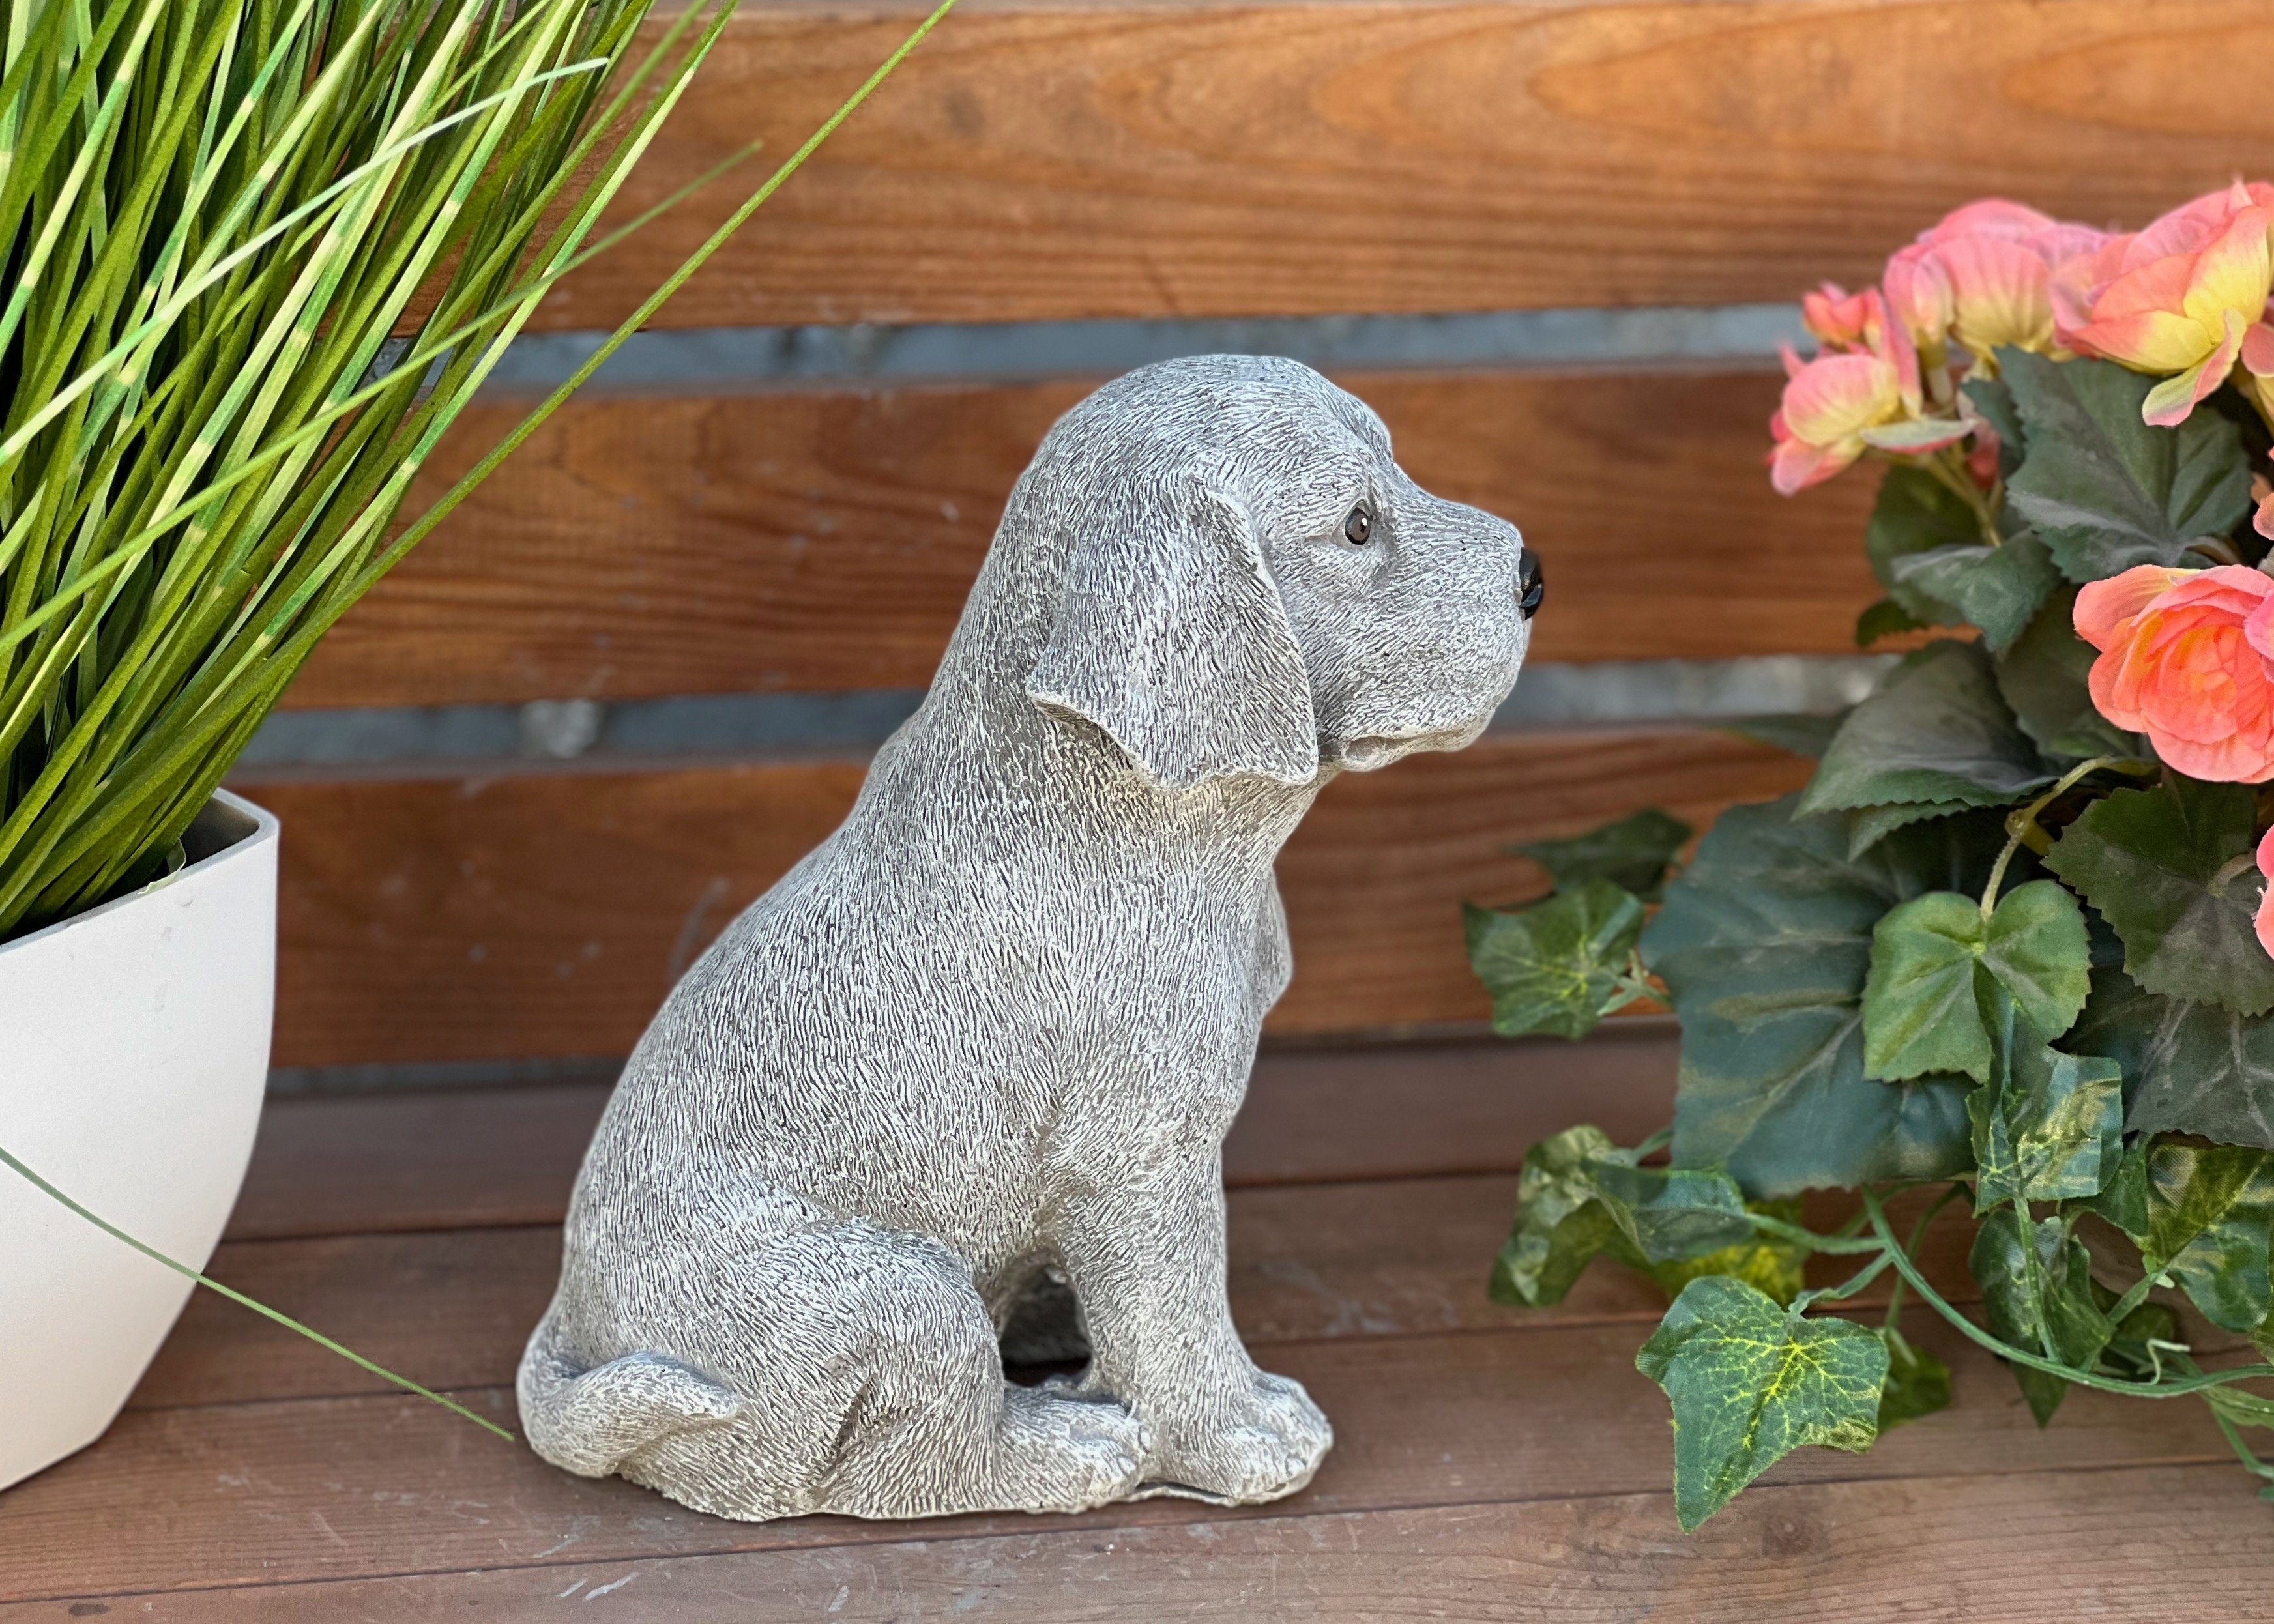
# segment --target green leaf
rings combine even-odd
[[[1829,745],[1800,803],[1803,813],[1848,810],[1900,802],[1954,801],[1969,806],[2009,806],[2053,781],[1997,689],[1989,656],[1974,644],[1942,640],[1910,654],[1852,711]]]
[[[2008,501],[2042,535],[2061,570],[2080,585],[2143,563],[2180,565],[2191,541],[2232,530],[2249,507],[2249,469],[2236,426],[2215,411],[2196,412],[2176,429],[2150,427],[2141,420],[2142,402],[2157,380],[2107,362],[2087,359],[2058,362],[2013,350],[2004,376],[2028,435],[2028,453],[2008,483]]]
[[[1961,390],[1999,438],[1999,470],[2001,477],[2010,478],[2023,459],[2027,437],[2011,390],[2000,379],[1979,377],[1967,380]]]
[[[1851,858],[1858,857],[1894,830],[1916,823],[1948,816],[1968,809],[1966,804],[1954,801],[1920,803],[1898,803],[1864,808],[1848,814],[1849,853]]]
[[[1977,970],[1987,974],[2013,998],[2037,1033],[2065,1033],[2083,1006],[2089,991],[2089,946],[2083,915],[2074,898],[2053,881],[2038,880],[2016,887],[2001,898],[1986,922],[1975,898],[1954,892],[1930,892],[1892,909],[1876,926],[1864,1007],[1866,1071],[1874,1078],[1909,1079],[1936,1071],[1962,1071],[1979,1080],[1989,1079],[1992,1044],[1977,1001]]]
[[[1637,1167],[1630,1161],[1597,1158],[1588,1164],[1599,1193],[1619,1228],[1646,1263],[1664,1263],[1697,1256],[1750,1241],[1755,1233],[1740,1189],[1726,1174],[1706,1170]]]
[[[1806,1319],[1792,1313],[1757,1289],[1723,1275],[1690,1282],[1637,1356],[1637,1368],[1667,1391],[1674,1412],[1675,1508],[1682,1529],[1692,1531],[1762,1472],[1796,1447],[1816,1444],[1861,1453],[1875,1440],[1881,1392],[1888,1372],[1888,1346],[1871,1330],[1839,1319]]]
[[[2094,1293],[2089,1254],[2055,1217],[2029,1228],[2036,1252],[2034,1271],[2023,1241],[2025,1221],[2009,1206],[1983,1215],[1969,1257],[1969,1270],[1983,1291],[1985,1313],[1993,1333],[2010,1344],[2087,1371],[2116,1332]],[[2010,1366],[2040,1427],[2047,1424],[2072,1384],[2059,1377],[2017,1365]]]
[[[2056,874],[2084,894],[2121,938],[2126,950],[2125,969],[2143,989],[2170,996],[2215,1003],[2248,1017],[2274,1010],[2274,962],[2256,938],[2252,918],[2263,885],[2254,867],[2224,881],[2218,877],[2230,862],[2248,858],[2255,845],[2255,798],[2247,786],[2207,784],[2172,775],[2153,788],[2118,791],[2092,805],[2069,826],[2045,861]]]
[[[1897,464],[1887,468],[1866,531],[1866,555],[1874,574],[1894,607],[1916,625],[1952,625],[1962,620],[1959,611],[1920,582],[1906,579],[1901,568],[1907,560],[1945,548],[1981,545],[1984,539],[1974,511],[1962,499],[1922,469]]]
[[[2270,1289],[2270,1235],[2274,1235],[2274,1152],[2239,1146],[2198,1146],[2165,1141],[2156,1144],[2148,1156],[2149,1230],[2142,1249],[2143,1265],[2152,1274],[2170,1272],[2208,1319],[2230,1331],[2250,1332],[2266,1320],[2274,1300]]]
[[[1758,1230],[1751,1239],[1698,1255],[1645,1265],[1645,1271],[1672,1301],[1691,1280],[1710,1275],[1726,1275],[1741,1281],[1788,1306],[1803,1288],[1807,1250],[1796,1242]],[[1747,1203],[1747,1209],[1796,1224],[1803,1220],[1802,1204],[1796,1198],[1780,1200]]]
[[[2093,993],[2082,1018],[2066,1041],[2070,1049],[2108,1055],[2120,1063],[2127,1079],[2127,1129],[2142,1135],[2169,1131],[2195,1133],[2223,1143],[2274,1148],[2274,1021],[2240,1016],[2218,1006],[2169,998],[2146,991],[2120,969],[2105,966],[2093,972]]]
[[[1880,598],[1859,613],[1854,632],[1854,641],[1858,648],[1867,649],[1884,638],[1924,629],[1927,623],[1918,620],[1893,598]]]
[[[1811,759],[1820,757],[1849,711],[1844,710],[1829,716],[1810,713],[1775,713],[1738,718],[1720,724],[1723,731]]]
[[[2085,1207],[2137,1242],[2147,1237],[2150,1225],[2147,1161],[2150,1141],[2143,1137],[2122,1150],[2120,1158],[2098,1191],[2084,1201]]]
[[[1518,844],[1510,849],[1532,860],[1548,872],[1557,891],[1573,890],[1593,880],[1607,880],[1629,891],[1645,903],[1657,901],[1668,867],[1694,832],[1690,825],[1657,808],[1646,808],[1572,838]]]
[[[2159,1303],[2144,1302],[2135,1306],[2119,1325],[2102,1355],[2103,1363],[2114,1372],[2142,1380],[2154,1379],[2169,1368],[2149,1345],[2151,1341],[2170,1343],[2178,1341],[2180,1330],[2176,1316],[2170,1308]],[[2095,1282],[2095,1297],[2104,1312],[2112,1310],[2118,1300],[2117,1293]]]
[[[1995,673],[1999,691],[2014,712],[2021,727],[2042,751],[2056,756],[2080,760],[2100,756],[2135,757],[2143,755],[2139,741],[2103,717],[2091,701],[2087,677],[2098,651],[2074,634],[2073,619],[2076,589],[2063,583],[2052,592],[2020,637],[1996,655]]]
[[[1494,912],[1465,904],[1469,958],[1475,973],[1493,996],[1493,1028],[1504,1036],[1546,1033],[1577,1040],[1598,1025],[1644,926],[1644,908],[1635,895],[1608,881],[1593,880],[1516,912]]]
[[[1987,999],[1995,1058],[1991,1077],[1969,1100],[1977,1174],[1976,1208],[1978,1213],[2002,1202],[2051,1201],[2094,1197],[2122,1157],[2122,1071],[2114,1060],[2064,1054],[2052,1050],[2017,1002],[1994,990]]]
[[[1937,891],[1892,908],[1874,928],[1870,970],[1863,1001],[1865,1071],[1875,1079],[1902,1079],[1933,1072],[1962,1071],[1981,1081],[1989,1076],[1992,1046],[1977,1006],[1976,972],[1981,962],[1986,929],[1976,899],[1957,893]]]
[[[1815,1186],[1849,1186],[1892,1177],[1931,1177],[1963,1169],[1969,1154],[1963,1083],[1942,1078],[1889,1086],[1864,1077],[1862,1005],[1873,928],[1888,908],[1929,890],[1979,888],[2003,839],[2002,819],[1981,812],[1898,831],[1860,859],[1849,859],[1841,818],[1794,818],[1789,798],[1726,812],[1707,834],[1643,937],[1645,959],[1666,981],[1683,1029],[1673,1160],[1677,1166],[1723,1168],[1754,1198],[1788,1196]]]
[[[1913,1345],[1891,1326],[1879,1333],[1889,1351],[1888,1370],[1881,1392],[1876,1429],[1882,1434],[1896,1425],[1947,1408],[1952,1401],[1951,1372],[1947,1365],[1937,1357]]]
[[[2020,636],[2061,578],[2043,541],[2026,530],[1992,548],[1977,537],[1963,543],[1905,554],[1892,560],[1894,580],[1928,599],[1948,605],[1957,619],[1981,628],[1985,644],[1993,650],[2004,649]]]
[[[2243,1391],[2233,1386],[2222,1386],[2203,1389],[2202,1396],[2213,1410],[2233,1425],[2274,1428],[2274,1400]]]
[[[1624,1154],[1599,1127],[1580,1124],[1528,1147],[1520,1174],[1517,1207],[1513,1226],[1495,1260],[1489,1288],[1493,1300],[1539,1307],[1559,1303],[1597,1254],[1620,1246],[1623,1239],[1611,1211],[1600,1202],[1592,1163],[1600,1157]]]

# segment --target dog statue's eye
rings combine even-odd
[[[1354,508],[1346,517],[1343,530],[1345,538],[1353,545],[1363,545],[1370,541],[1374,518],[1367,505],[1362,503]]]

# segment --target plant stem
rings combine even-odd
[[[1908,1255],[1915,1257],[1927,1230],[1932,1222],[1951,1201],[1966,1193],[1968,1187],[1962,1180],[1954,1180],[1944,1192],[1919,1218],[1914,1226],[1905,1249]],[[1898,1323],[1908,1283],[1900,1274],[1892,1288],[1885,1323],[1892,1328]]]
[[[2260,1363],[2170,1381],[2137,1382],[2098,1375],[2031,1353],[2007,1342],[1964,1316],[1937,1292],[1907,1254],[1902,1252],[1877,1197],[1869,1189],[1861,1192],[1874,1230],[1891,1252],[1894,1266],[1920,1297],[1977,1344],[2008,1361],[2087,1387],[2116,1394],[2155,1399],[2172,1398],[2240,1380],[2274,1377],[2274,1365]]]
[[[1992,916],[2005,873],[2028,831],[2036,827],[2036,819],[2046,807],[2091,772],[2112,765],[2121,758],[2098,756],[2078,764],[2030,804],[2008,818],[2009,839],[1996,860],[1981,898],[1981,913],[1985,922]]]
[[[514,1440],[514,1434],[462,1405],[382,1366],[295,1320],[183,1264],[100,1216],[60,1190],[7,1150],[0,1147],[0,1165],[4,1165],[71,1212],[103,1232],[168,1268],[291,1330],[387,1381],[444,1408],[509,1442]]]

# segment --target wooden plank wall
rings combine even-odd
[[[2248,70],[2274,43],[2274,13],[2249,0],[1745,0],[1734,4],[1233,4],[1187,0],[965,5],[660,319],[670,327],[1415,313],[1776,301],[1823,276],[1868,279],[1886,251],[1963,198],[2000,189],[2091,220],[2134,222],[2235,171],[2274,170],[2274,136]],[[1094,379],[1024,383],[704,387],[590,397],[569,407],[338,629],[290,697],[302,710],[919,688],[927,680],[1011,482],[1047,423]],[[237,782],[287,819],[279,1064],[328,1065],[621,1055],[681,963],[842,814],[862,767],[843,751],[832,759],[423,763],[245,770]],[[1837,653],[1872,588],[1859,557],[1864,481],[1782,501],[1760,469],[1778,375],[1765,357],[1741,364],[1352,373],[1424,484],[1516,519],[1554,578],[1533,658],[1562,662]],[[1539,878],[1502,846],[1659,801],[1694,817],[1791,786],[1795,763],[1706,729],[1495,735],[1469,752],[1333,786],[1283,864],[1299,972],[1272,1029],[1284,1034],[1436,1026],[1483,1013],[1458,953],[1457,902],[1519,895]],[[752,0],[657,146],[624,206],[659,195],[755,134],[783,153],[906,31],[905,6]],[[536,325],[573,331],[612,323],[718,216],[707,197],[561,288]],[[502,399],[472,410],[429,470],[427,492],[463,470],[516,415]]]

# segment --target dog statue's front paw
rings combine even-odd
[[[1148,1462],[1144,1495],[1176,1495],[1224,1504],[1255,1503],[1275,1500],[1299,1491],[1311,1480],[1334,1439],[1329,1422],[1298,1381],[1254,1370],[1247,1390],[1234,1395],[1207,1420],[1176,1427],[1156,1425],[1159,1440]]]

